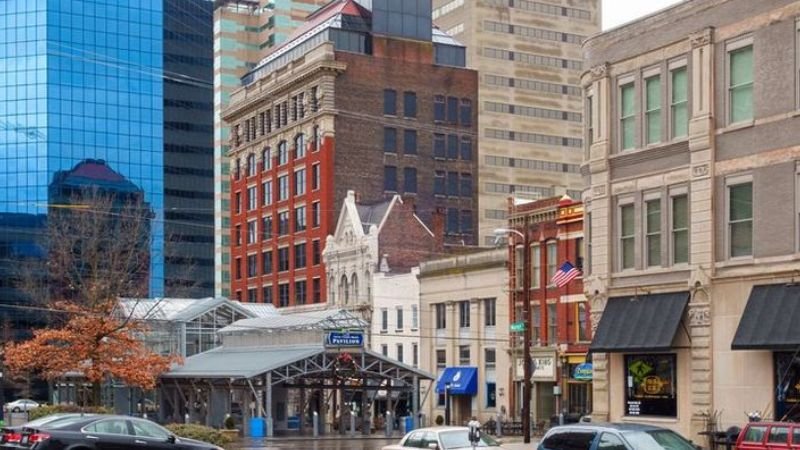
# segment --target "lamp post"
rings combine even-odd
[[[531,413],[530,409],[532,388],[531,383],[532,374],[531,357],[531,342],[532,338],[531,321],[531,310],[530,289],[531,285],[530,254],[530,239],[526,228],[523,233],[516,229],[510,228],[499,228],[493,231],[497,237],[504,235],[513,234],[521,238],[523,245],[523,283],[522,287],[523,297],[523,321],[524,325],[523,334],[523,390],[522,423],[524,443],[530,443],[531,439],[531,430],[530,421]]]
[[[451,426],[450,415],[450,398],[449,391],[451,386],[451,382],[446,382],[445,385],[445,426]]]

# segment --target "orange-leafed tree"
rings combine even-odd
[[[78,376],[93,384],[98,402],[101,383],[112,379],[134,387],[153,389],[159,375],[169,369],[174,358],[155,354],[146,347],[141,337],[146,331],[146,324],[131,312],[126,314],[119,306],[120,297],[145,298],[148,292],[152,212],[141,191],[133,189],[123,194],[103,192],[95,188],[85,188],[62,195],[61,202],[49,206],[45,247],[47,251],[46,261],[36,269],[25,269],[34,275],[28,292],[48,299],[42,305],[49,318],[49,326],[33,331],[33,337],[26,341],[7,344],[4,350],[5,365],[13,373],[31,372],[48,380],[55,380],[67,376]]]

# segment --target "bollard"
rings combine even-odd
[[[498,415],[496,419],[496,435],[497,437],[501,437],[502,435],[502,428],[501,417]]]
[[[393,421],[392,417],[391,412],[387,411],[386,414],[386,420],[385,424],[386,428],[386,437],[391,437],[393,433]]]
[[[355,437],[355,412],[351,410],[350,413],[350,433],[351,437]]]
[[[314,411],[312,416],[313,426],[313,436],[318,438],[319,434],[319,417],[318,412]]]

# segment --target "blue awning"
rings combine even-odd
[[[445,384],[450,383],[449,392],[450,395],[477,395],[477,384],[478,378],[477,367],[447,367],[437,382],[436,387],[436,392],[441,394],[445,392]]]

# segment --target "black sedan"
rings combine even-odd
[[[220,447],[208,443],[177,437],[168,430],[148,420],[125,416],[97,415],[77,421],[56,422],[38,427],[24,427],[22,433],[19,445],[35,450],[129,450],[138,448],[152,450],[221,450]]]
[[[22,430],[26,427],[30,428],[35,427],[41,427],[62,421],[81,420],[92,416],[91,414],[71,413],[59,413],[39,418],[20,426],[12,426],[4,427],[0,430],[2,434],[0,437],[0,450],[9,449],[17,449],[26,448],[21,445]]]

